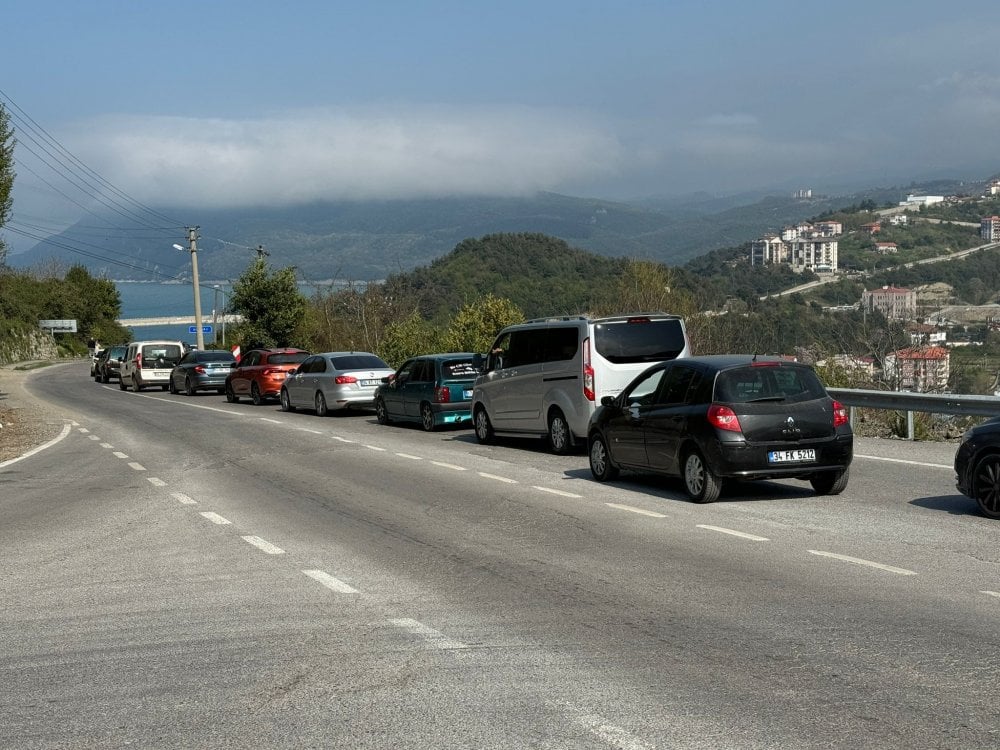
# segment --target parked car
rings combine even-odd
[[[674,360],[653,366],[632,381],[618,397],[605,397],[589,423],[589,464],[595,480],[606,481],[615,478],[621,468],[680,476],[686,493],[696,502],[706,503],[718,499],[723,480],[798,478],[809,481],[817,494],[838,494],[846,488],[853,454],[853,434],[846,407],[830,397],[812,367],[791,361],[748,355],[717,355]]]
[[[130,342],[121,361],[119,384],[121,391],[130,387],[137,392],[148,386],[158,386],[167,391],[171,371],[184,354],[185,348],[181,341],[158,341],[148,340]]]
[[[120,374],[121,360],[126,354],[128,347],[126,344],[122,344],[109,347],[101,351],[97,359],[95,367],[94,380],[106,384],[113,380],[120,380]]]
[[[983,514],[992,519],[1000,519],[1000,417],[996,417],[966,431],[955,455],[954,464],[957,477],[957,489],[963,494],[975,500]]]
[[[281,387],[279,396],[282,410],[289,411],[299,408],[314,409],[318,416],[326,416],[330,411],[347,409],[370,408],[374,406],[375,393],[383,378],[393,374],[392,368],[376,355],[364,352],[327,352],[309,356],[285,381]]]
[[[101,355],[106,349],[103,350],[99,349],[94,351],[90,358],[90,377],[96,379],[97,369],[97,364],[99,359]]]
[[[425,431],[432,431],[439,425],[471,423],[471,405],[474,383],[478,370],[473,366],[474,353],[448,353],[419,356],[406,361],[394,374],[384,378],[375,395],[375,409],[378,420],[382,425],[395,421],[418,422]]]
[[[689,343],[683,318],[661,313],[643,313],[605,318],[569,317],[534,320],[506,327],[497,335],[475,384],[472,409],[476,436],[481,443],[490,443],[496,435],[547,437],[551,450],[558,454],[568,453],[576,442],[586,440],[588,421],[604,396],[615,396],[637,375],[653,363],[689,356]]]
[[[183,390],[186,395],[192,396],[199,390],[214,390],[221,394],[225,392],[225,382],[236,361],[232,353],[225,350],[191,350],[185,354],[170,375],[169,389],[171,393],[176,394]]]
[[[248,351],[240,359],[225,380],[224,391],[230,404],[238,402],[241,396],[249,396],[255,405],[261,405],[268,399],[276,398],[288,374],[293,371],[311,355],[308,351],[295,348],[262,348]]]

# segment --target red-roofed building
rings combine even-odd
[[[947,388],[950,372],[950,351],[944,347],[934,346],[901,349],[886,355],[883,368],[886,378],[900,390],[919,392],[941,391]]]
[[[898,245],[894,242],[874,242],[874,251],[880,254],[894,254],[898,252]]]

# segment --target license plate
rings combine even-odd
[[[806,462],[815,461],[815,449],[796,449],[794,450],[781,450],[768,452],[768,463],[781,463]]]
[[[360,385],[364,387],[376,386],[379,385],[381,381],[377,379],[367,379],[360,381]]]
[[[466,400],[471,400],[473,396],[473,391],[471,390],[464,390],[463,393],[463,398]]]

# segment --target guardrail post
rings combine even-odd
[[[915,438],[914,421],[914,413],[911,411],[907,411],[907,439],[913,442]]]

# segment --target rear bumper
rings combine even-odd
[[[715,472],[721,477],[754,479],[807,478],[821,472],[843,470],[849,466],[853,457],[853,436],[836,438],[820,443],[797,445],[793,447],[811,448],[816,451],[816,461],[774,464],[768,462],[768,451],[790,448],[787,444],[754,444],[744,443],[736,444],[716,443],[709,462]]]

